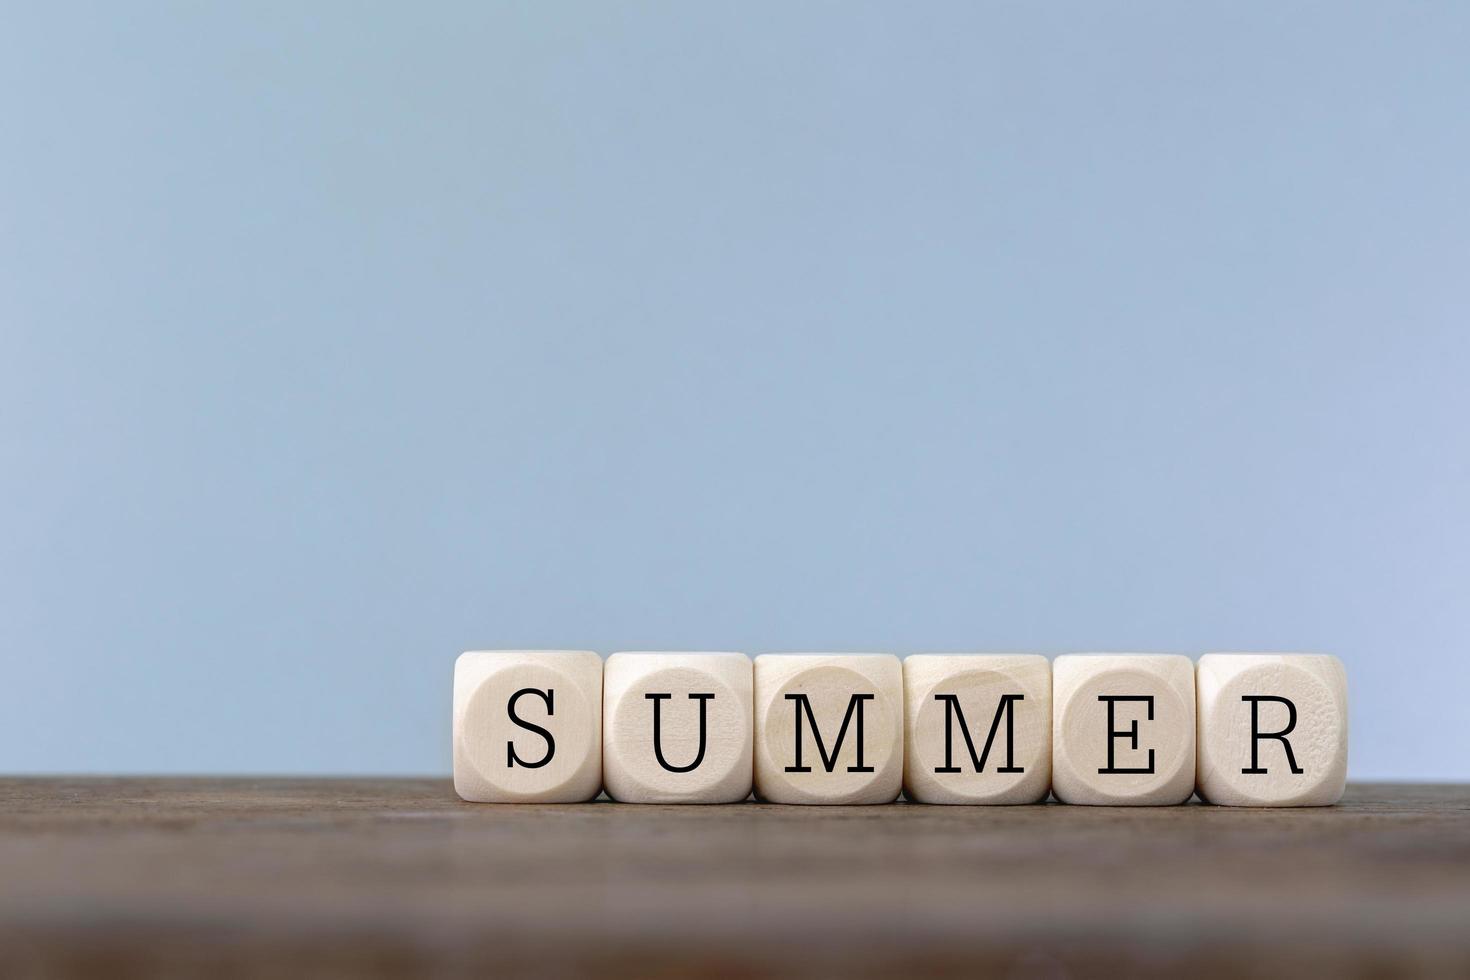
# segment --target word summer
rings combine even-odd
[[[735,803],[749,798],[788,804],[872,804],[894,802],[902,792],[910,802],[969,805],[1038,803],[1051,795],[1064,804],[1172,806],[1197,795],[1208,804],[1275,807],[1329,805],[1340,800],[1346,779],[1347,699],[1343,665],[1333,656],[1300,654],[1209,654],[1194,662],[1181,655],[1079,654],[1049,660],[1037,655],[981,655],[773,654],[750,658],[740,653],[615,653],[605,661],[588,651],[475,651],[459,656],[454,677],[453,762],[455,789],[467,802],[560,803],[593,800],[604,789],[613,800],[631,803]]]

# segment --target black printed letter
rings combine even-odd
[[[973,765],[977,774],[983,771],[1003,714],[1007,724],[1007,751],[1006,764],[996,771],[1002,773],[1020,773],[1025,771],[1023,767],[1014,767],[1014,710],[1012,706],[1015,701],[1024,700],[1024,694],[1007,694],[1002,696],[982,751],[978,758],[957,696],[952,694],[935,694],[935,700],[945,703],[945,765],[935,769],[935,773],[960,773],[961,769],[953,765],[953,723],[957,720]]]
[[[554,690],[543,691],[532,688],[523,688],[514,693],[508,701],[507,710],[512,722],[521,728],[538,733],[544,737],[547,743],[546,753],[540,761],[530,762],[522,760],[517,754],[513,742],[507,742],[508,758],[507,766],[512,769],[517,765],[527,768],[539,768],[551,761],[555,751],[555,742],[551,733],[544,728],[519,718],[515,710],[517,701],[524,695],[532,694],[540,696],[546,704],[548,716],[554,715]]]
[[[663,754],[661,744],[661,702],[672,697],[670,693],[646,693],[645,698],[653,701],[653,747],[657,761],[665,770],[676,773],[690,772],[701,764],[706,750],[706,702],[715,696],[711,693],[700,693],[690,694],[689,698],[698,701],[699,721],[699,738],[697,751],[693,760],[688,766],[673,766],[668,763]]]
[[[875,772],[872,767],[863,765],[863,702],[875,698],[875,694],[853,694],[850,699],[830,756],[827,752],[807,694],[785,694],[786,699],[795,702],[795,766],[785,766],[784,772],[811,772],[811,767],[802,765],[802,710],[805,710],[825,771],[829,773],[833,771],[850,722],[855,712],[857,717],[856,736],[857,742],[856,765],[848,767],[847,772]]]
[[[1259,766],[1258,759],[1259,741],[1266,739],[1274,739],[1280,741],[1284,748],[1290,772],[1294,774],[1301,774],[1305,771],[1298,767],[1290,744],[1285,737],[1294,730],[1297,717],[1294,703],[1288,699],[1276,696],[1242,696],[1242,700],[1251,703],[1251,766],[1242,770],[1242,774],[1265,774],[1268,770]],[[1288,720],[1285,728],[1275,733],[1263,733],[1259,731],[1258,710],[1261,701],[1270,701],[1285,705],[1288,713]]]
[[[1108,733],[1108,767],[1097,770],[1101,774],[1154,774],[1155,753],[1153,749],[1148,749],[1148,765],[1142,768],[1115,768],[1115,749],[1117,738],[1130,737],[1132,750],[1138,750],[1138,720],[1131,722],[1130,729],[1121,731],[1115,729],[1114,710],[1115,702],[1144,702],[1147,707],[1146,720],[1152,721],[1154,716],[1154,696],[1098,696],[1098,700],[1107,703]]]

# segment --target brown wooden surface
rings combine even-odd
[[[508,807],[460,803],[445,780],[0,779],[0,972],[7,976],[508,975],[535,971],[606,976],[741,975],[1143,975],[1470,976],[1470,787],[1359,784],[1339,807],[1323,809],[1004,807],[788,807],[752,803],[714,807],[585,805]]]

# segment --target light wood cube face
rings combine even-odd
[[[1065,655],[1053,661],[1053,757],[1052,792],[1064,803],[1098,805],[1171,805],[1187,801],[1194,790],[1196,757],[1195,684],[1194,664],[1187,657],[1175,655]]]
[[[462,654],[456,662],[454,686],[453,762],[455,790],[466,801],[504,803],[557,803],[589,801],[600,792],[602,772],[601,724],[603,664],[598,654],[586,651],[475,651]]]
[[[1314,806],[1336,804],[1346,787],[1348,720],[1346,677],[1341,661],[1329,655],[1291,654],[1212,654],[1202,657],[1197,665],[1199,770],[1197,787],[1201,798],[1213,804],[1245,806]]]
[[[605,663],[604,688],[603,778],[607,792],[616,801],[632,803],[731,803],[747,799],[752,787],[753,766],[752,663],[742,653],[614,653]]]
[[[755,783],[757,796],[769,802],[804,804],[874,804],[894,802],[901,789],[903,766],[903,718],[902,667],[897,657],[885,654],[777,654],[757,656],[754,667],[756,760]]]
[[[1048,794],[1051,776],[1051,667],[1046,657],[1031,655],[911,655],[903,661],[905,704],[905,734],[904,791],[909,800],[924,803],[965,804],[1020,804],[1042,802]]]

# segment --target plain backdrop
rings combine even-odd
[[[251,3],[12,4],[0,42],[0,771],[446,773],[452,660],[463,648],[1110,651],[1312,650],[1338,653],[1350,671],[1355,778],[1470,778],[1465,701],[1470,669],[1470,9],[1462,4]]]

